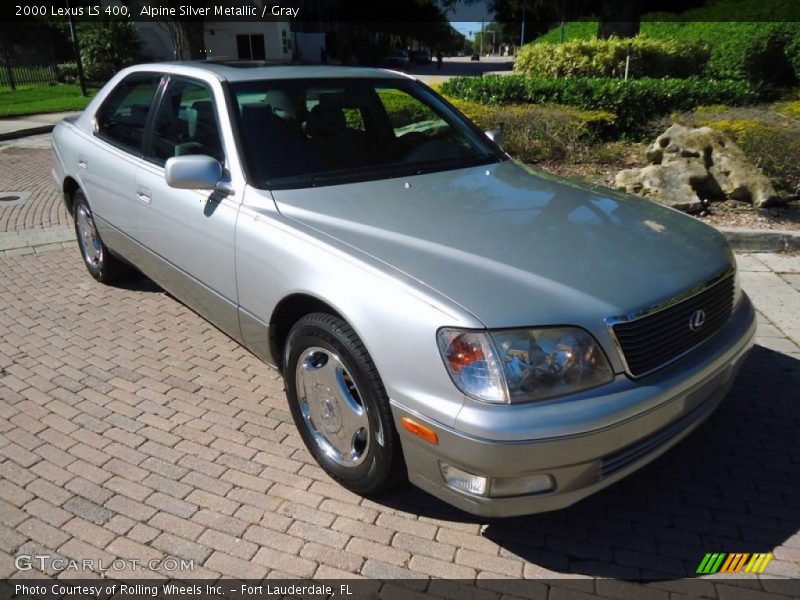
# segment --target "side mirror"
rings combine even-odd
[[[189,155],[169,158],[165,165],[165,180],[170,187],[181,189],[213,190],[228,194],[233,192],[228,182],[222,180],[223,169],[221,164],[215,158],[205,155]]]
[[[485,135],[498,146],[502,146],[503,139],[501,131],[498,129],[493,129],[485,131]]]

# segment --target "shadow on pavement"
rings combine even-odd
[[[664,455],[631,476],[565,510],[523,517],[488,520],[481,534],[501,546],[501,555],[514,555],[534,564],[530,575],[541,577],[565,573],[625,579],[672,579],[693,576],[705,552],[771,552],[800,530],[800,407],[797,391],[800,387],[800,361],[757,345],[743,366],[727,399],[701,427]],[[410,485],[399,503],[383,497],[380,501],[428,517],[466,523],[483,523],[487,521],[454,509]],[[798,565],[774,559],[766,573],[797,577]]]
[[[114,283],[113,287],[123,290],[143,292],[165,292],[162,288],[146,276],[137,271],[133,271],[130,276]]]

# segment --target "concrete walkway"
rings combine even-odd
[[[80,112],[60,112],[56,113],[49,113],[6,118],[0,119],[0,140],[8,140],[51,131],[58,122],[67,117],[74,115],[80,114]]]

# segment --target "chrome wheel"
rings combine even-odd
[[[102,260],[103,254],[102,244],[96,230],[91,214],[85,205],[81,204],[76,207],[76,222],[80,244],[84,259],[88,266],[95,268],[99,266]]]
[[[303,352],[297,362],[295,377],[298,400],[303,419],[315,443],[326,456],[341,466],[352,467],[361,464],[367,455],[371,441],[370,424],[362,397],[350,373],[336,354],[321,347],[310,347]]]

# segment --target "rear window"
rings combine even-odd
[[[102,104],[96,115],[95,132],[97,136],[123,148],[137,153],[141,150],[148,116],[161,80],[161,74],[137,73],[126,78],[117,85]]]

